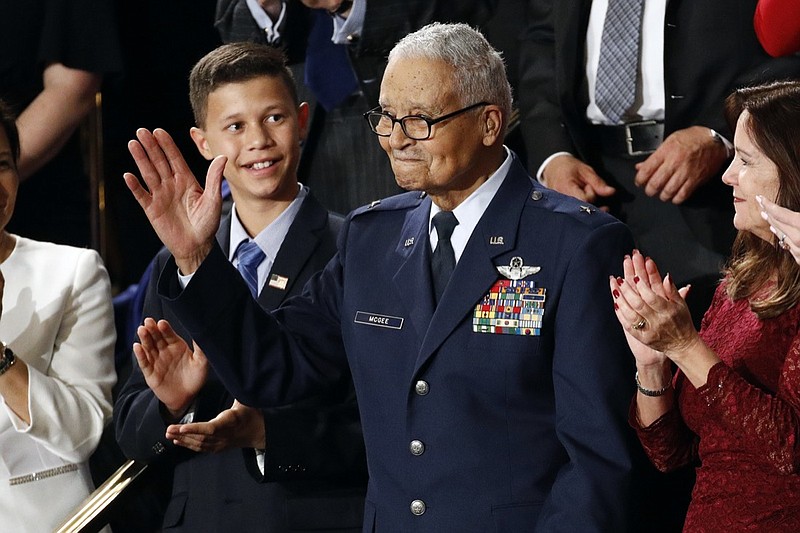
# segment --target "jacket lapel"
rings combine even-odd
[[[493,259],[516,248],[517,231],[522,210],[530,194],[532,184],[528,175],[515,157],[511,168],[505,180],[481,218],[469,240],[430,322],[415,367],[415,374],[458,326],[465,320],[471,321],[474,307],[499,276]]]
[[[270,309],[277,308],[292,292],[302,269],[319,245],[319,230],[326,228],[328,213],[310,193],[305,199],[282,243],[271,269],[257,299],[263,308]],[[273,275],[279,276],[280,282],[273,286],[269,284]],[[281,285],[285,279],[285,286],[281,289]]]
[[[398,293],[407,310],[407,314],[420,339],[425,335],[433,313],[433,291],[429,265],[430,259],[430,248],[428,234],[428,228],[431,200],[427,197],[414,209],[409,211],[406,217],[399,242],[395,251],[400,258],[399,266],[394,275],[393,279]]]
[[[216,234],[216,238],[226,257],[228,257],[230,252],[230,237],[231,217],[230,213],[220,220],[219,228]]]

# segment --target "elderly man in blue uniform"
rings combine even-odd
[[[391,52],[381,87],[379,106],[366,116],[389,158],[398,184],[410,191],[351,212],[340,234],[337,256],[307,284],[303,294],[270,313],[255,305],[245,284],[213,240],[218,215],[221,160],[211,163],[204,191],[193,177],[178,171],[181,156],[163,132],[142,135],[130,147],[147,188],[131,173],[124,179],[174,258],[161,273],[159,293],[196,340],[225,384],[246,404],[264,406],[285,403],[326,387],[332,375],[351,372],[356,386],[370,473],[363,531],[624,531],[629,504],[632,454],[626,419],[632,379],[629,355],[606,293],[608,277],[617,273],[622,255],[633,246],[625,225],[590,206],[537,185],[502,142],[512,102],[501,57],[476,30],[462,24],[431,24],[403,38]],[[149,328],[136,348],[143,356],[168,360],[178,369],[189,368],[195,354],[163,324]]]

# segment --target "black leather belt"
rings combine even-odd
[[[607,155],[630,157],[635,157],[649,154],[655,151],[662,142],[664,135],[664,124],[660,121],[651,120],[610,126],[606,125],[591,125],[590,129],[592,140],[600,152]]]

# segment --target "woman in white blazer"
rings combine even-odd
[[[98,254],[91,250],[35,241],[8,233],[5,228],[13,213],[19,180],[16,164],[19,154],[19,138],[14,119],[7,105],[0,100],[0,293],[3,297],[0,312],[0,493],[0,532],[51,532],[93,489],[87,461],[97,446],[104,426],[111,414],[111,390],[116,378],[113,365],[114,329],[109,279]]]

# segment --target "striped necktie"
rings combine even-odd
[[[255,241],[250,240],[248,241],[243,241],[239,246],[236,253],[238,261],[237,267],[248,286],[253,297],[257,299],[259,291],[257,270],[259,265],[266,257],[264,253],[260,248]]]
[[[624,115],[632,108],[636,96],[643,7],[643,0],[609,0],[601,41],[600,54],[596,79],[595,96],[596,105],[613,124],[622,124]]]

